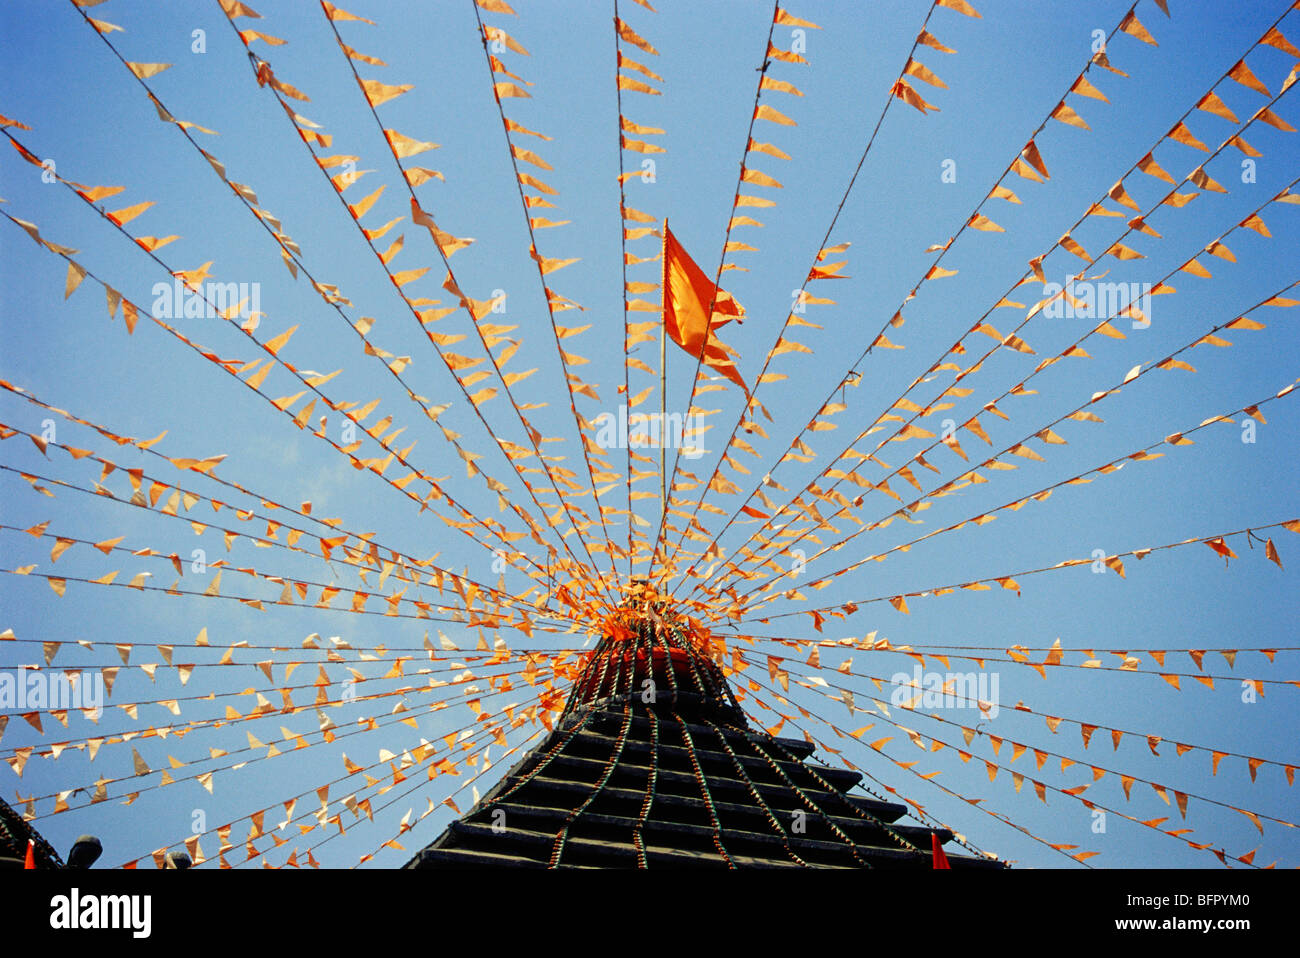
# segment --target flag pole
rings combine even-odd
[[[665,439],[667,427],[666,408],[666,313],[669,295],[668,280],[667,247],[668,221],[666,216],[663,221],[663,231],[661,255],[662,267],[661,305],[660,356],[661,375],[660,380],[660,416],[658,434],[661,495],[661,527],[666,518],[667,505],[666,484],[666,458]],[[653,548],[658,550],[658,541]]]

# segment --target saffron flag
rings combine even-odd
[[[711,282],[664,224],[664,278],[663,319],[667,335],[684,350],[740,386],[748,396],[749,392],[727,349],[716,336],[716,329],[731,320],[744,315],[743,307],[729,294]]]

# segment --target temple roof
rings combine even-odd
[[[750,726],[717,664],[676,630],[655,626],[602,640],[587,660],[558,725],[467,813],[409,861],[405,867],[580,867],[933,868],[932,844],[951,841],[952,833],[905,822],[907,806],[852,793],[862,774],[812,761],[813,745],[802,740],[778,737]],[[1005,867],[996,859],[948,856],[951,868]]]
[[[23,868],[29,840],[34,843],[34,861],[38,869],[63,868],[64,862],[55,849],[10,806],[0,797],[0,868]]]

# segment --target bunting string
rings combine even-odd
[[[914,380],[909,388],[890,408],[900,408],[900,403],[909,402],[906,398],[913,388],[925,380],[926,376],[943,368],[955,368],[957,372],[954,382],[926,407],[911,408],[913,404],[902,407],[916,413],[909,419],[904,421],[904,425],[897,430],[889,437],[877,443],[871,455],[878,451],[897,436],[903,435],[904,431],[910,427],[919,428],[914,426],[915,421],[924,415],[934,411],[934,404],[948,395],[964,395],[959,384],[967,376],[979,370],[990,356],[1007,345],[1018,351],[1033,353],[1031,349],[1019,338],[1018,334],[1028,322],[1041,312],[1055,299],[1063,297],[1067,292],[1064,288],[1053,297],[1049,297],[1041,301],[1031,308],[1025,319],[1007,337],[1003,337],[988,325],[987,321],[992,312],[1003,306],[1016,306],[1020,305],[1011,302],[1007,297],[1013,294],[1016,287],[1025,283],[1035,277],[1041,280],[1045,279],[1042,269],[1042,262],[1045,257],[1057,248],[1065,248],[1060,240],[1049,249],[1031,261],[1030,270],[1000,298],[998,304],[986,311],[967,333],[962,336],[941,358],[934,363],[926,373]],[[964,368],[955,367],[950,364],[943,364],[943,359],[950,355],[960,355],[966,351],[962,343],[965,338],[977,332],[981,332],[992,336],[999,341],[974,363]],[[1175,184],[1163,199],[1156,203],[1145,215],[1141,215],[1131,222],[1138,226],[1131,225],[1105,252],[1120,258],[1131,258],[1130,253],[1138,256],[1121,242],[1129,233],[1140,227],[1144,228],[1145,218],[1161,206],[1170,202],[1171,197],[1184,195],[1177,192],[1181,184]],[[835,460],[837,462],[850,452],[855,445],[883,423],[886,414],[882,414],[876,418],[873,424],[857,436]],[[1296,72],[1293,71],[1287,83],[1277,96],[1270,100],[1270,104],[1263,107],[1257,113],[1242,129],[1246,128],[1257,119],[1267,114],[1272,117],[1268,107],[1288,91],[1296,78]],[[1224,140],[1220,147],[1214,151],[1208,159],[1185,177],[1182,182],[1185,183],[1190,181],[1199,174],[1204,178],[1203,167],[1220,152],[1240,134],[1234,134],[1234,136]],[[1098,215],[1094,212],[1100,207],[1100,203],[1094,203],[1064,235],[1062,239],[1067,239],[1071,231],[1076,228],[1091,215]],[[1144,165],[1151,169],[1150,165],[1145,163],[1145,158],[1136,162],[1118,181],[1122,184],[1124,178],[1134,171]],[[795,441],[782,460],[797,457],[794,448],[800,444],[797,436]],[[1160,292],[1171,292],[1171,288],[1165,286],[1163,280],[1153,288],[1153,296]],[[1251,217],[1247,217],[1241,225],[1257,222]],[[812,450],[799,446],[806,455],[813,455]],[[841,381],[840,389],[849,382],[849,376]],[[1184,116],[1188,115],[1197,108],[1192,106]],[[1280,196],[1290,195],[1285,189],[1282,194],[1274,199],[1280,199]],[[1103,201],[1109,196],[1109,192],[1115,192],[1114,188],[1102,197]],[[926,279],[940,278],[928,273]],[[1095,265],[1095,261],[1085,255],[1090,264]],[[1206,245],[1206,249],[1213,247],[1216,241]],[[716,537],[710,545],[710,549],[716,544]],[[1148,151],[1145,157],[1150,157],[1152,151]],[[1195,255],[1189,263],[1195,264]],[[1250,228],[1259,230],[1257,225],[1253,225]],[[1256,42],[1252,49],[1260,43],[1262,39]],[[1202,268],[1200,272],[1204,275],[1208,275]],[[1164,179],[1168,180],[1172,179],[1165,174]],[[832,391],[832,395],[827,399],[833,398],[834,392],[839,389]],[[1117,315],[1130,314],[1126,311]],[[709,550],[706,549],[705,555],[709,555]],[[754,498],[752,493],[748,502]],[[1222,79],[1213,86],[1218,86]],[[1227,78],[1229,74],[1225,74],[1223,78]],[[1160,140],[1168,138],[1168,134]],[[819,421],[814,418],[813,423]],[[823,405],[824,409],[830,407]],[[1130,304],[1130,309],[1135,308]],[[1133,209],[1137,209],[1135,203]],[[896,312],[896,316],[902,314]],[[850,374],[854,373],[852,368]],[[1135,314],[1134,318],[1139,318]],[[833,463],[831,468],[835,468]],[[806,486],[805,491],[809,491]],[[744,511],[743,507],[740,511]]]
[[[1296,284],[1292,283],[1231,320],[1217,325],[1191,342],[1185,344],[1163,359],[1145,366],[1141,364],[1131,369],[1120,384],[1093,393],[1088,401],[1032,433],[1011,444],[976,468],[987,468],[997,471],[1007,471],[1007,465],[1014,469],[1014,465],[1002,461],[1000,457],[1012,455],[1031,460],[1043,458],[1025,444],[1032,439],[1038,439],[1048,444],[1061,444],[1066,442],[1051,429],[1066,420],[1089,422],[1096,421],[1096,414],[1088,411],[1089,407],[1120,391],[1124,387],[1153,370],[1196,370],[1177,356],[1201,345],[1231,345],[1216,334],[1228,329],[1253,331],[1265,325],[1248,318],[1249,314],[1267,305],[1284,306],[1288,303],[1300,303],[1282,296]],[[865,530],[879,528],[898,515],[908,517],[927,501],[964,487],[984,477],[972,469],[960,477],[930,490],[919,499],[875,523],[857,530],[836,545],[841,545]],[[913,458],[912,462],[923,461],[924,455],[942,442],[956,452],[961,448],[951,437],[946,443],[941,439]],[[876,484],[871,488],[892,493],[887,484],[889,478],[903,474],[904,466],[890,473],[881,484]],[[1129,455],[1133,461],[1146,461],[1156,456],[1145,448]],[[1166,437],[1165,445],[1181,445],[1182,434],[1174,433]],[[1064,357],[1079,348],[1078,344],[1092,334],[1090,333],[1063,350],[1060,356]],[[1023,385],[1027,380],[1003,394],[995,403],[1010,395],[1024,392]],[[1273,398],[1281,398],[1294,390],[1293,383],[1281,390]],[[847,499],[830,518],[831,520],[847,509]],[[818,552],[814,558],[818,558],[835,547],[826,547]],[[746,594],[752,595],[765,588],[766,584]],[[865,563],[859,562],[852,564],[856,569]],[[1040,365],[1034,374],[1048,367]],[[1022,497],[1017,501],[1023,504],[1027,499]],[[1101,325],[1106,326],[1110,320],[1103,320]],[[967,426],[973,431],[978,427]],[[1106,465],[1113,466],[1116,460]],[[982,518],[978,516],[969,521]]]
[[[829,393],[819,406],[820,412],[810,420],[810,424],[817,421],[817,416],[832,415],[835,408],[832,403],[836,395],[846,387],[855,384],[860,376],[857,368],[876,345],[884,346],[887,342],[885,335],[888,328],[902,326],[902,309],[919,294],[921,285],[934,274],[957,240],[969,229],[977,229],[986,232],[1003,231],[1000,227],[980,211],[991,199],[999,198],[1019,203],[1019,198],[1001,185],[1018,161],[1018,157],[1010,162],[996,181],[994,186],[948,241],[938,251],[938,255],[928,268],[925,276],[915,284],[895,310],[891,318],[852,365],[849,371]],[[887,101],[868,142],[822,242],[821,247],[805,281],[804,286],[818,278],[838,278],[829,272],[824,276],[818,275],[817,264],[838,248],[827,246],[841,212],[851,193],[853,186],[893,99]],[[1103,51],[1091,57],[1067,92],[1075,92],[1086,89],[1090,95],[1097,92],[1086,80],[1087,72],[1095,65],[1108,62]],[[754,497],[754,493],[735,511],[706,548],[705,554],[731,526]],[[908,65],[914,65],[913,57],[922,36],[928,36],[927,28],[929,16],[909,54]],[[798,448],[798,442],[808,430],[804,428],[796,435],[778,465],[786,461],[784,456]],[[1040,122],[1028,139],[1031,143],[1053,118],[1050,114]],[[757,381],[759,387],[766,381],[767,364],[775,354],[770,352]],[[793,311],[789,316],[778,338],[778,345],[784,338],[784,334],[794,317]],[[688,578],[698,563],[697,559],[682,575],[683,581]],[[1107,44],[1121,28],[1118,22],[1106,39]],[[734,445],[735,435],[734,429],[727,446]],[[685,537],[684,533],[678,540],[677,545],[680,549]],[[1130,8],[1126,17],[1134,12],[1136,1]],[[802,289],[799,297],[802,304],[805,295]],[[952,52],[941,45],[943,52]],[[717,464],[720,470],[723,459]],[[716,470],[710,481],[718,474]],[[901,74],[899,83],[904,82]],[[932,4],[930,14],[935,10]]]

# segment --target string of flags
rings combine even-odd
[[[806,307],[842,308],[815,284],[848,278],[850,241],[835,230],[876,139],[873,132],[769,349],[748,363],[717,331],[763,312],[741,306],[764,218],[796,158],[806,49],[780,42],[776,29],[822,30],[774,2],[718,261],[698,259],[636,184],[667,155],[667,129],[645,122],[673,89],[649,1],[614,4],[613,45],[624,357],[617,392],[630,411],[650,404],[664,372],[633,353],[658,335],[696,359],[687,409],[734,384],[743,396],[717,460],[700,475],[631,448],[620,458],[595,438],[604,400],[587,354],[605,320],[554,288],[585,267],[547,247],[564,235],[552,140],[532,118],[548,93],[527,79],[531,24],[505,0],[475,0],[472,8],[526,235],[560,378],[583,460],[542,409],[556,393],[519,328],[496,321],[496,300],[467,296],[458,277],[484,248],[440,225],[435,198],[448,176],[428,163],[440,145],[394,128],[384,117],[416,99],[376,52],[351,46],[357,24],[377,25],[324,0],[320,10],[393,164],[390,173],[361,169],[362,153],[298,111],[314,108],[309,93],[280,76],[268,58],[289,42],[262,29],[262,15],[240,0],[218,0],[250,65],[249,87],[270,92],[438,362],[397,350],[395,334],[322,279],[279,217],[207,147],[216,130],[176,116],[159,94],[181,70],[119,52],[123,27],[86,13],[104,0],[71,0],[163,123],[174,127],[271,241],[270,252],[353,332],[416,414],[410,422],[384,398],[345,399],[344,372],[303,369],[313,315],[285,328],[247,303],[216,302],[204,290],[222,271],[160,225],[157,201],[54,173],[52,178],[141,253],[192,303],[238,336],[240,357],[202,344],[121,292],[81,251],[48,239],[34,221],[0,213],[59,263],[62,299],[78,310],[96,285],[131,337],[140,323],[230,376],[361,474],[376,474],[413,512],[453,529],[422,557],[357,524],[277,501],[231,478],[249,468],[236,457],[134,438],[0,379],[0,393],[98,438],[55,440],[18,417],[0,416],[0,471],[40,497],[41,515],[0,525],[14,552],[3,573],[47,583],[59,598],[111,588],[143,605],[165,595],[197,611],[230,607],[286,617],[320,612],[444,623],[475,639],[411,645],[311,635],[298,646],[264,632],[213,646],[204,627],[190,649],[149,631],[118,640],[0,632],[6,659],[31,654],[15,675],[56,674],[77,690],[102,677],[107,708],[22,707],[0,717],[0,759],[33,793],[18,800],[32,822],[110,802],[130,805],[164,788],[226,792],[301,751],[332,755],[330,773],[277,800],[237,798],[224,822],[133,857],[121,867],[164,866],[169,848],[183,847],[197,866],[319,867],[322,847],[355,829],[360,865],[406,851],[404,835],[478,802],[491,773],[554,728],[587,655],[576,637],[629,636],[625,568],[735,684],[735,695],[772,736],[790,730],[942,828],[924,796],[981,810],[994,823],[1086,867],[1099,852],[1045,836],[974,794],[1001,779],[1047,803],[1051,791],[1244,867],[1256,858],[1140,809],[1153,795],[1208,831],[1212,811],[1242,815],[1269,841],[1288,819],[1143,774],[925,711],[925,686],[872,667],[899,655],[947,666],[954,659],[1050,676],[1131,672],[1177,692],[1243,683],[1257,695],[1300,682],[1272,669],[1291,648],[1123,650],[897,644],[878,638],[823,639],[825,625],[884,602],[906,614],[911,600],[975,591],[1016,591],[1029,576],[1095,564],[1121,577],[1152,553],[1206,547],[1230,569],[1246,545],[1283,570],[1276,534],[1300,531],[1296,518],[899,593],[811,599],[838,579],[941,535],[977,525],[1195,442],[1196,433],[1244,417],[1263,425],[1295,383],[992,507],[974,506],[899,544],[872,548],[867,537],[900,520],[921,526],[929,508],[1073,442],[1070,423],[1105,424],[1093,407],[1145,377],[1150,388],[1180,388],[1160,372],[1197,372],[1189,358],[1233,346],[1227,333],[1264,331],[1260,312],[1297,306],[1294,280],[1075,406],[1005,442],[991,430],[1028,413],[1037,378],[1064,359],[1089,359],[1094,337],[1125,340],[1119,321],[1150,322],[1137,303],[1123,304],[1062,350],[1048,350],[1025,326],[1086,305],[1069,284],[1031,304],[1012,301],[1020,286],[1043,283],[1062,250],[1073,282],[1101,280],[1105,266],[1142,260],[1193,200],[1230,191],[1215,159],[1263,157],[1261,136],[1296,132],[1278,107],[1300,68],[1273,82],[1277,53],[1300,61],[1286,9],[1054,243],[1029,260],[1024,274],[874,420],[863,415],[865,357],[915,345],[899,332],[931,282],[958,277],[971,233],[992,244],[1011,238],[1003,212],[1041,198],[1055,171],[1056,137],[1091,134],[1098,103],[1112,104],[1110,42],[1156,47],[1161,29],[1141,0],[1128,8],[948,240],[930,246],[922,273],[880,328],[864,328],[863,351],[776,458],[763,445],[779,419],[757,393],[794,378],[775,362],[814,355]],[[884,101],[877,133],[897,100],[926,117],[944,107],[949,12],[977,26],[982,16],[967,0],[934,0]],[[1021,701],[1006,712],[1079,729],[1084,753],[1097,735],[1146,745],[1155,758],[1208,754],[1211,779],[1224,761],[1294,783],[1294,761],[1131,729]],[[1252,263],[1244,240],[1270,239],[1299,196],[1294,181],[1179,260],[1151,292],[1170,295],[1175,274],[1210,280]],[[974,377],[995,354],[1036,366],[941,435],[926,426],[975,394]],[[31,125],[0,115],[0,130],[25,164],[46,171]],[[452,542],[504,560],[495,585],[446,558]],[[170,534],[183,524],[217,557],[195,578]],[[825,467],[824,435],[850,420],[867,424]],[[346,738],[402,729],[440,731],[408,747]],[[1206,654],[1252,654],[1249,672],[1225,675],[1202,666]],[[99,507],[151,523],[96,528]],[[807,623],[815,636],[766,634],[753,625]],[[438,427],[440,445],[413,455],[423,419]],[[819,547],[796,572],[782,557],[809,539]],[[847,710],[848,725],[818,713],[808,692]],[[450,402],[425,395],[443,371],[456,380]],[[357,426],[356,441],[327,434],[326,414]],[[879,519],[859,515],[874,492],[895,500]],[[1104,779],[1118,780],[1125,803],[1093,801]],[[880,458],[911,439],[923,442],[895,468]],[[852,544],[837,572],[804,569]],[[428,233],[438,271],[402,227]],[[972,466],[969,435],[999,452]],[[962,736],[900,724],[920,714]],[[452,459],[465,464],[465,480],[434,474]],[[642,501],[660,508],[659,529],[636,510]],[[922,753],[916,761],[896,757],[905,737]],[[1191,153],[1197,162],[1181,179],[1168,172]],[[994,312],[1021,310],[1009,333]],[[779,481],[813,462],[812,480]],[[984,768],[957,788],[949,773]],[[902,109],[892,125],[920,121]]]

